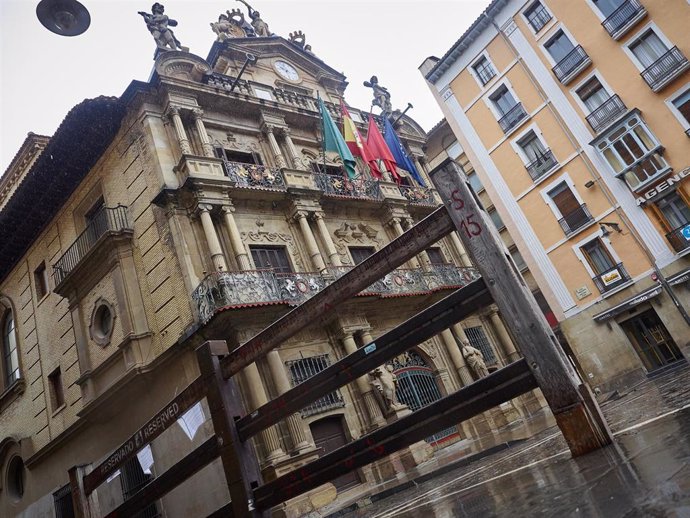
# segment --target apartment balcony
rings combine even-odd
[[[686,222],[685,224],[666,234],[667,239],[677,253],[679,253],[690,249],[690,222]]]
[[[684,55],[677,47],[673,47],[643,71],[641,75],[653,91],[657,92],[676,78],[690,67],[690,63]]]
[[[585,68],[591,63],[591,59],[582,47],[581,45],[578,45],[562,59],[552,68],[553,73],[560,82],[565,85],[569,83],[573,79]]]
[[[527,114],[523,107],[521,103],[518,103],[505,113],[498,121],[499,125],[505,134],[509,133],[512,129],[516,128],[521,121],[527,117]]]
[[[610,291],[629,281],[631,279],[621,262],[605,272],[601,273],[593,278],[595,285],[602,294]]]
[[[323,191],[324,195],[336,197],[382,200],[383,198],[378,182],[372,179],[364,179],[361,175],[353,180],[340,175],[333,175],[322,173],[314,173],[314,178],[318,187]]]
[[[614,94],[605,101],[598,107],[591,112],[586,118],[587,121],[594,131],[596,133],[600,133],[621,116],[628,111],[626,106],[617,94]]]
[[[237,187],[248,188],[278,190],[286,191],[286,184],[284,175],[279,169],[257,164],[242,163],[223,160],[223,167],[227,176],[234,182]]]
[[[594,221],[592,216],[585,204],[582,204],[575,210],[563,216],[559,221],[560,224],[566,236],[570,236]]]
[[[645,16],[647,12],[644,6],[637,0],[626,0],[602,22],[602,25],[614,40],[618,40],[623,36],[641,19]]]
[[[133,230],[128,220],[128,214],[127,207],[120,205],[112,208],[104,207],[97,212],[89,224],[53,266],[55,285],[55,292],[66,297],[66,286],[76,273],[84,267],[90,257],[100,249],[105,247],[109,242],[123,237],[129,240],[133,234]]]
[[[431,189],[421,187],[400,185],[399,188],[400,192],[409,202],[413,204],[435,206],[438,204]]]
[[[533,181],[537,181],[538,180],[559,164],[551,151],[547,149],[539,156],[534,160],[525,166],[529,174]]]

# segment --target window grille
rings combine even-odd
[[[494,365],[498,363],[497,359],[485,333],[481,325],[474,327],[469,327],[464,329],[466,335],[469,341],[471,346],[481,351],[482,354],[487,365]]]
[[[291,383],[293,387],[299,385],[331,365],[327,353],[326,355],[314,356],[285,362],[291,376]],[[339,390],[335,390],[300,410],[302,417],[306,417],[335,408],[344,407],[345,405],[343,398]]]
[[[70,485],[68,483],[53,494],[55,514],[55,518],[75,518],[75,514],[74,510]]]

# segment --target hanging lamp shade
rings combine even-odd
[[[52,32],[64,36],[75,36],[81,34],[87,30],[90,24],[91,19],[88,10],[80,3],[76,0],[41,0],[36,8],[36,13],[38,18],[42,25]]]

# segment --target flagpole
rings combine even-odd
[[[322,173],[326,175],[326,161],[325,138],[325,122],[324,117],[322,113],[320,113],[322,134],[321,151],[322,155],[323,169]],[[317,97],[319,101],[319,109],[321,104],[320,92],[317,92]],[[319,111],[321,112],[321,108]]]

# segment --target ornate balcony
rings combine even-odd
[[[562,217],[559,222],[566,236],[570,236],[580,229],[586,226],[594,221],[592,216],[585,204],[581,204],[578,208]]]
[[[438,289],[446,289],[450,287],[462,287],[480,278],[478,270],[474,268],[460,267],[449,263],[447,264],[431,264],[431,272],[425,272],[425,276],[427,284],[432,291]]]
[[[666,234],[667,239],[677,253],[690,249],[690,222],[686,222],[685,224]]]
[[[657,92],[686,70],[690,66],[690,62],[677,47],[673,47],[643,71],[641,75],[653,91]]]
[[[360,176],[354,179],[350,179],[343,176],[320,173],[313,173],[317,186],[323,191],[325,195],[332,196],[352,198],[366,198],[379,200],[383,198],[377,181],[364,179]]]
[[[399,188],[402,195],[411,203],[415,204],[436,206],[437,203],[433,195],[433,193],[430,189],[421,187],[400,185]]]
[[[603,21],[602,25],[613,38],[617,40],[625,34],[640,19],[646,14],[646,9],[640,4],[638,0],[626,0]]]
[[[256,188],[278,190],[286,190],[286,183],[282,172],[278,169],[272,168],[262,165],[234,162],[223,160],[223,166],[227,176],[234,181],[237,187]]]
[[[614,94],[605,101],[598,107],[591,112],[586,118],[587,122],[597,134],[606,128],[619,117],[623,115],[627,110],[626,106],[617,94]]]
[[[558,163],[551,151],[547,149],[539,156],[534,160],[525,166],[532,180],[535,181],[539,179],[556,166]]]
[[[559,81],[563,84],[567,84],[582,70],[591,63],[591,59],[580,44],[571,51],[552,68],[554,74]]]
[[[56,292],[62,294],[59,290],[64,281],[75,271],[99,244],[110,236],[125,234],[130,235],[133,231],[128,219],[127,207],[119,205],[113,208],[104,207],[96,213],[89,224],[60,258],[56,262],[53,266]]]
[[[516,103],[516,105],[514,106],[504,114],[498,122],[500,127],[506,134],[508,133],[519,124],[520,121],[527,117],[527,114],[523,107],[521,103]]]
[[[612,290],[630,280],[630,277],[621,262],[605,272],[601,273],[593,278],[594,283],[602,294]]]

